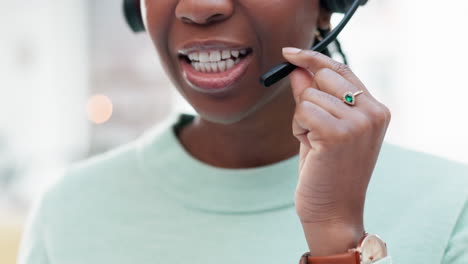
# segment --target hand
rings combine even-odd
[[[334,230],[334,236],[342,231],[355,240],[360,238],[364,230],[363,217],[366,193],[391,116],[389,109],[374,98],[363,84],[347,66],[317,52],[305,50],[288,53],[286,48],[282,54],[289,62],[299,67],[290,75],[292,89],[297,104],[293,120],[293,133],[301,143],[300,150],[299,178],[295,196],[296,210],[306,233],[317,234],[326,230]],[[350,106],[341,101],[344,93],[350,91],[354,93],[361,90],[365,92],[356,97],[356,105]],[[309,247],[313,243],[308,237]]]

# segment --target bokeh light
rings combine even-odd
[[[86,108],[88,119],[92,122],[96,124],[102,124],[106,122],[111,118],[113,111],[113,106],[112,102],[108,96],[100,94],[91,96],[88,102]]]

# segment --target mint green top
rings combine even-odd
[[[309,250],[294,205],[294,194],[297,182],[298,156],[267,166],[245,169],[226,169],[214,167],[195,159],[182,146],[174,133],[194,118],[189,115],[174,115],[163,125],[149,130],[139,139],[108,152],[71,166],[60,180],[49,189],[31,213],[20,247],[18,264],[124,264],[186,263],[195,264],[296,264],[303,253]],[[390,256],[377,262],[383,264],[425,263],[468,264],[468,166],[384,143],[368,190],[364,216],[366,232],[379,234],[387,243]]]

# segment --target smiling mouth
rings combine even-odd
[[[225,92],[234,88],[234,84],[240,80],[245,74],[253,56],[253,52],[252,48],[209,47],[196,48],[179,52],[179,58],[182,68],[182,73],[185,79],[192,88],[199,92],[206,93],[218,93]]]

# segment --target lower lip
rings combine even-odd
[[[181,59],[182,67],[184,74],[185,79],[187,80],[192,88],[200,92],[205,93],[209,93],[211,94],[225,92],[232,89],[235,83],[239,81],[245,73],[252,59],[252,54],[250,54],[240,60],[240,62],[227,71],[215,73],[205,73],[196,71],[185,59]]]

